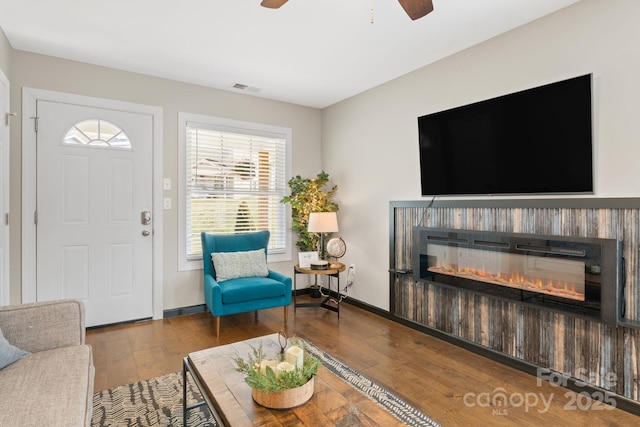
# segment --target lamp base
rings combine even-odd
[[[309,296],[312,298],[320,298],[321,296],[321,294],[320,287],[316,286],[309,288]]]

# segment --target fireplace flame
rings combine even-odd
[[[428,268],[429,271],[440,274],[444,274],[504,286],[548,294],[559,297],[583,301],[585,300],[585,295],[577,290],[576,284],[562,281],[557,281],[535,277],[528,277],[518,272],[512,274],[487,272],[483,267],[477,270],[470,267],[461,267],[453,265],[443,265],[437,264]]]

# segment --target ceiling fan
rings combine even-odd
[[[424,16],[433,11],[433,5],[432,0],[398,0],[398,1],[408,15],[412,20],[416,20]],[[261,5],[263,7],[276,9],[285,4],[289,0],[262,0]]]

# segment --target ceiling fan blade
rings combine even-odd
[[[279,8],[287,2],[289,0],[262,0],[261,5],[262,6],[267,8],[271,8],[275,9]]]
[[[424,16],[434,10],[432,0],[398,0],[401,5],[405,11],[412,20],[416,20]]]

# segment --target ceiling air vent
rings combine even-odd
[[[259,92],[260,90],[260,88],[252,87],[245,84],[239,83],[235,83],[231,86],[235,89],[251,92]]]

